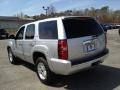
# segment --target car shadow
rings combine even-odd
[[[17,65],[21,65],[33,71],[34,72],[36,72],[35,67],[35,65],[22,60],[18,58],[17,57],[18,62],[14,64]]]
[[[79,90],[77,89],[81,90],[79,89],[84,90],[112,90],[118,86],[120,85],[120,68],[111,67],[111,66],[100,65],[96,67],[91,69],[79,72],[79,73],[67,76],[55,76],[54,81],[55,82],[49,85],[49,86],[53,87],[57,87],[60,88],[60,87],[70,90]],[[24,62],[23,66],[24,66],[31,70],[35,72],[34,65],[32,65],[26,62]]]

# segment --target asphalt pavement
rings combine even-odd
[[[118,30],[109,30],[107,35],[108,37],[108,43],[107,47],[108,47],[110,51],[109,56],[100,66],[84,71],[82,71],[76,74],[69,76],[61,76],[55,77],[55,80],[53,84],[49,85],[45,85],[40,82],[35,72],[34,67],[33,65],[22,61],[20,64],[16,65],[11,65],[8,60],[6,46],[7,40],[0,40],[0,90],[114,90],[120,90],[120,37],[118,34]]]

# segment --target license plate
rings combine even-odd
[[[84,51],[87,52],[94,51],[96,49],[95,46],[95,41],[93,40],[88,41],[84,42]]]

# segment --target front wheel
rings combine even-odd
[[[52,81],[53,75],[52,77],[53,74],[50,70],[47,63],[45,59],[41,57],[40,56],[37,60],[36,66],[37,74],[41,82],[46,83],[44,84],[48,84]]]
[[[16,64],[17,62],[16,58],[13,54],[11,49],[9,47],[8,52],[8,57],[11,64]]]

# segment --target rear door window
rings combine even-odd
[[[57,39],[58,38],[57,25],[57,21],[48,21],[46,22],[40,22],[39,25],[39,38],[42,39]]]
[[[64,19],[63,22],[66,34],[67,38],[75,38],[87,36],[95,35],[99,35],[103,33],[103,30],[99,24],[93,19],[87,19],[89,18],[85,19],[73,18],[69,19]]]
[[[25,39],[33,39],[35,34],[35,25],[33,24],[31,24],[27,26],[25,35]]]

